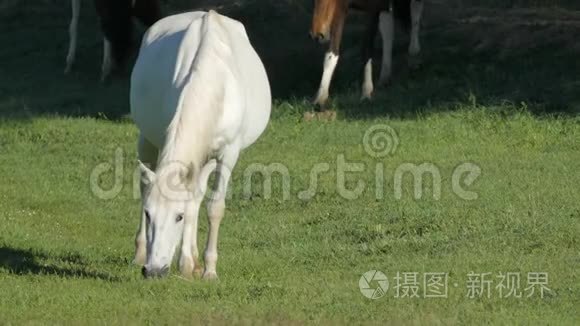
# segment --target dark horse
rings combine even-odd
[[[103,58],[101,80],[105,80],[110,74],[114,66],[120,67],[124,66],[131,54],[134,48],[133,39],[133,17],[138,19],[141,23],[148,27],[152,25],[162,18],[161,10],[159,0],[94,0],[95,5],[104,37],[103,42]],[[70,39],[65,74],[70,71],[75,60],[77,43],[77,34],[81,0],[71,0],[72,10],[72,16],[69,28],[69,35]]]
[[[329,96],[329,89],[335,67],[338,61],[340,45],[344,25],[349,9],[365,11],[369,16],[363,51],[364,74],[361,99],[370,99],[374,89],[372,77],[372,55],[377,28],[381,32],[383,47],[383,55],[382,66],[379,83],[386,84],[390,78],[392,57],[392,48],[394,36],[394,22],[397,18],[410,32],[410,43],[409,47],[410,63],[420,52],[419,33],[423,8],[423,0],[315,0],[314,14],[310,33],[311,37],[321,43],[330,42],[330,46],[324,60],[324,69],[319,89],[314,102],[323,108]]]

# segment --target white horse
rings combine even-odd
[[[216,267],[218,231],[225,209],[225,194],[230,176],[241,150],[254,143],[267,127],[271,108],[271,96],[269,83],[264,66],[253,48],[241,23],[212,11],[184,13],[164,18],[152,26],[145,35],[131,78],[131,114],[140,131],[138,146],[141,173],[142,219],[136,238],[136,263],[143,264],[144,277],[157,277],[166,275],[181,238],[180,272],[186,277],[201,274],[197,242],[198,212],[206,190],[208,177],[212,170],[216,169],[216,188],[208,203],[209,232],[205,254],[204,279],[217,279]]]

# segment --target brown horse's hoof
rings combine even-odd
[[[325,111],[315,112],[305,112],[303,117],[305,122],[306,121],[335,121],[337,115],[336,111],[330,110],[323,110]]]

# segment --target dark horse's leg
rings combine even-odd
[[[410,40],[408,52],[409,54],[409,66],[412,68],[417,68],[420,64],[420,56],[421,48],[419,38],[423,9],[423,0],[410,0],[410,16],[411,21],[410,32]]]
[[[392,10],[380,12],[379,24],[379,28],[381,33],[383,48],[382,55],[382,64],[380,76],[379,80],[379,84],[385,86],[389,81],[391,76],[392,64],[392,50],[394,38],[394,14]]]
[[[114,66],[123,67],[127,61],[132,44],[131,1],[127,0],[120,1],[118,0],[94,0],[101,26],[102,31],[104,35],[104,44],[102,74],[102,80],[106,79],[111,72]]]
[[[362,91],[361,100],[370,99],[372,95],[374,88],[373,83],[372,62],[372,58],[374,47],[374,39],[375,39],[379,23],[379,11],[369,13],[369,19],[363,46],[363,76]]]
[[[326,105],[329,95],[329,89],[333,74],[339,58],[339,53],[343,30],[347,12],[346,9],[335,17],[332,24],[330,46],[325,56],[324,61],[323,72],[318,92],[313,102],[322,110],[326,110]]]

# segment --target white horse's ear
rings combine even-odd
[[[138,162],[141,173],[141,181],[146,184],[148,184],[152,183],[155,178],[155,173],[150,169],[143,163],[139,160]]]

